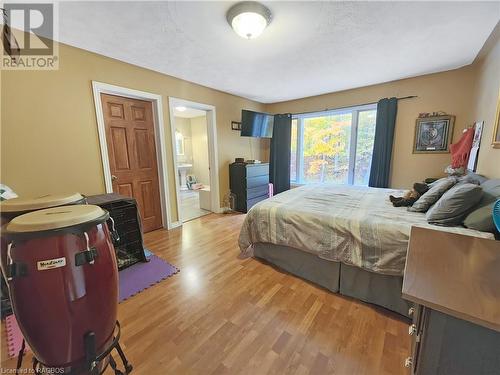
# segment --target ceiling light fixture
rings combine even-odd
[[[270,23],[272,19],[272,13],[267,7],[260,3],[253,1],[245,1],[233,5],[228,11],[226,15],[226,19],[235,32],[240,36],[247,39],[253,39],[259,36]]]
[[[176,110],[180,112],[182,112],[186,111],[187,108],[184,106],[179,106],[175,107]]]

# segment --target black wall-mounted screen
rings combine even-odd
[[[266,138],[271,138],[273,134],[274,116],[269,114],[256,112],[247,110],[242,110],[241,125],[241,136],[257,137]]]

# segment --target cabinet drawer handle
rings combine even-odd
[[[415,312],[415,308],[414,307],[410,307],[412,308],[409,308],[408,312],[408,316],[413,316],[414,312]]]
[[[410,334],[408,335],[414,335],[416,333],[417,329],[415,324],[411,324],[409,327],[408,333]]]
[[[412,366],[413,362],[413,361],[412,357],[408,357],[405,359],[404,366],[408,368]]]

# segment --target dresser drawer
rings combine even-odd
[[[246,188],[249,189],[264,185],[268,185],[269,183],[269,176],[267,175],[263,175],[265,176],[259,176],[255,177],[247,178]]]
[[[248,199],[247,202],[247,211],[250,210],[251,207],[260,202],[268,198],[268,196],[266,195],[262,196],[260,196],[252,199]]]
[[[246,170],[247,178],[252,177],[268,175],[269,173],[269,164],[264,164],[260,165],[258,164],[254,164],[256,165],[247,166]]]
[[[267,196],[269,192],[269,188],[268,185],[262,185],[264,186],[254,187],[256,188],[247,189],[246,197],[248,201],[249,198],[250,199],[265,195]]]

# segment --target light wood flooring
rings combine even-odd
[[[409,353],[410,345],[406,322],[394,314],[354,300],[334,294],[254,259],[238,259],[238,232],[245,215],[219,215],[211,214],[184,224],[183,228],[170,231],[160,230],[145,235],[146,245],[156,254],[179,267],[180,273],[119,304],[119,319],[122,324],[122,342],[126,353],[134,368],[133,374],[204,374],[263,374],[407,374],[402,363]],[[3,368],[15,367],[15,360],[2,361]],[[2,354],[5,359],[5,343],[2,342]]]

